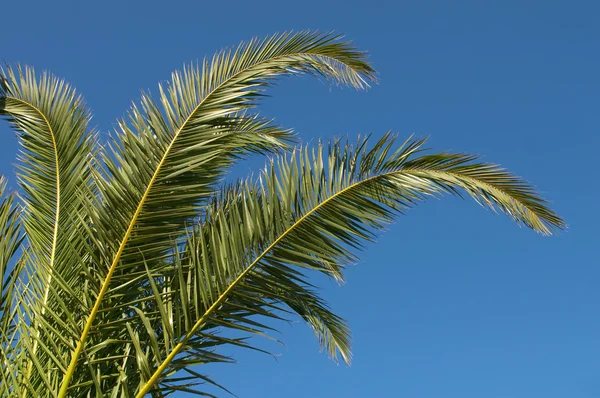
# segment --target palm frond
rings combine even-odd
[[[85,264],[73,261],[84,254],[85,231],[77,227],[80,223],[79,217],[87,210],[81,199],[81,190],[94,190],[90,166],[94,152],[94,134],[88,130],[90,115],[83,101],[68,84],[45,72],[39,79],[32,68],[16,66],[0,70],[0,115],[7,117],[16,131],[22,148],[17,176],[20,184],[23,209],[20,215],[27,238],[28,262],[19,262],[27,273],[29,300],[25,304],[31,312],[29,332],[34,340],[30,348],[20,347],[28,353],[29,368],[22,379],[34,389],[47,387],[42,381],[41,373],[34,371],[34,358],[42,367],[50,362],[47,356],[52,335],[44,335],[44,330],[39,328],[43,318],[50,312],[55,316],[65,310],[54,299],[65,300],[59,297],[51,297],[59,288],[70,287],[74,297],[79,297],[77,291],[82,284],[80,270]],[[52,355],[59,357],[69,348],[59,347]],[[24,336],[19,336],[18,343],[25,342]],[[16,276],[9,279],[14,283]]]
[[[17,253],[21,246],[23,239],[23,235],[18,215],[18,208],[15,203],[15,194],[5,195],[6,181],[3,176],[0,176],[0,369],[0,395],[7,396],[13,390],[18,390],[18,384],[15,369],[12,365],[15,342],[16,323],[15,318],[16,301],[14,297],[17,292],[18,281],[16,277],[20,270],[20,265],[13,266]]]
[[[15,284],[15,278],[8,275],[12,272],[9,267],[16,254],[20,247],[24,237],[22,231],[18,215],[18,209],[15,203],[15,195],[5,195],[6,181],[3,176],[0,176],[0,280],[1,284],[0,293],[0,322],[4,323],[4,316],[6,309],[11,307],[11,297]],[[0,334],[6,329],[2,328]]]
[[[302,148],[271,162],[256,183],[246,182],[227,190],[215,199],[176,263],[157,270],[150,279],[161,282],[162,289],[155,289],[153,296],[157,307],[169,308],[169,312],[157,310],[147,316],[149,334],[167,343],[147,356],[147,363],[160,363],[137,396],[153,391],[171,392],[172,387],[161,382],[165,376],[185,367],[191,356],[209,339],[216,327],[262,335],[268,328],[256,318],[257,314],[277,319],[283,307],[287,307],[305,319],[313,328],[323,348],[334,358],[339,353],[347,363],[351,360],[349,330],[342,319],[332,313],[306,280],[305,270],[316,270],[339,280],[345,265],[356,261],[354,249],[360,248],[397,215],[413,206],[420,200],[443,193],[459,194],[462,189],[484,206],[502,211],[518,222],[546,235],[565,226],[564,222],[550,210],[529,184],[495,165],[477,162],[477,157],[448,153],[420,155],[425,140],[410,140],[394,150],[395,136],[387,134],[368,150],[368,140],[360,140],[355,148],[338,140],[330,145],[326,155],[321,145],[318,149]],[[198,362],[206,362],[207,358],[197,355]],[[171,326],[167,333],[165,325]]]
[[[120,307],[139,297],[124,292],[122,285],[144,272],[144,261],[151,261],[153,267],[171,250],[171,241],[185,233],[186,226],[198,213],[198,208],[211,194],[220,178],[236,157],[253,150],[270,152],[282,146],[281,139],[290,138],[286,131],[239,115],[255,105],[264,88],[278,76],[305,73],[318,74],[338,83],[362,89],[373,76],[373,68],[364,60],[365,55],[346,43],[340,42],[338,36],[309,32],[286,33],[240,45],[237,49],[222,51],[209,60],[175,73],[166,88],[161,87],[158,103],[145,93],[139,105],[133,105],[127,120],[120,122],[118,134],[113,145],[113,154],[105,158],[107,176],[99,180],[104,203],[102,210],[93,222],[97,228],[103,262],[97,268],[105,270],[100,290],[82,328],[82,332],[64,378],[59,396],[64,397],[77,367],[90,332],[99,333],[100,323],[95,321],[99,311],[115,319],[109,308]]]
[[[409,140],[398,146],[394,135],[388,134],[376,142],[361,138],[355,146],[338,139],[326,146],[291,148],[293,133],[253,111],[267,88],[280,76],[307,74],[323,77],[333,83],[363,89],[376,78],[364,54],[332,34],[304,32],[280,34],[261,40],[256,39],[175,72],[154,97],[146,93],[132,107],[105,148],[98,146],[95,132],[89,128],[90,114],[73,89],[48,73],[38,78],[30,67],[0,69],[0,114],[8,119],[17,132],[22,149],[19,161],[20,202],[12,195],[4,195],[5,183],[0,178],[0,396],[33,396],[63,398],[69,396],[162,397],[180,391],[212,396],[204,387],[207,383],[228,390],[201,372],[195,365],[235,362],[222,348],[233,346],[265,352],[254,336],[271,337],[279,321],[298,315],[312,327],[322,349],[335,360],[351,361],[350,331],[344,320],[332,312],[308,277],[312,270],[342,282],[346,265],[356,262],[359,251],[393,220],[423,199],[448,193],[469,196],[483,206],[507,214],[516,222],[547,236],[566,226],[530,184],[496,165],[480,162],[477,157],[463,154],[423,152],[424,140]],[[274,155],[258,178],[223,186],[223,177],[236,160],[252,153]]]

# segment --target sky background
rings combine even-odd
[[[234,352],[241,363],[208,367],[204,370],[241,398],[304,397],[511,398],[600,397],[600,281],[597,202],[600,190],[597,168],[600,92],[600,3],[593,1],[326,1],[155,1],[133,2],[108,0],[100,2],[36,1],[8,1],[1,4],[0,59],[32,65],[67,79],[84,95],[93,111],[95,124],[106,133],[143,89],[152,89],[182,65],[249,38],[292,29],[314,29],[339,32],[370,53],[381,82],[366,92],[331,87],[311,77],[282,80],[262,106],[260,112],[297,131],[302,141],[370,133],[377,137],[389,130],[405,135],[430,136],[429,147],[485,155],[484,160],[499,163],[536,184],[570,226],[567,232],[544,238],[470,202],[454,198],[427,201],[401,218],[362,254],[360,263],[348,269],[346,286],[323,283],[323,294],[353,328],[353,366],[337,365],[320,352],[310,329],[302,323],[280,324],[285,347],[266,342],[262,345],[282,355],[276,358],[248,352]],[[0,171],[14,183],[13,165],[18,144],[7,123],[0,123]],[[235,171],[238,176],[258,168],[258,161],[242,163]]]

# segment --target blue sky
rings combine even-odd
[[[302,323],[280,325],[286,346],[263,344],[281,354],[275,359],[255,353],[235,352],[241,363],[209,367],[206,371],[241,397],[294,397],[526,398],[600,397],[600,354],[598,209],[594,204],[599,193],[596,159],[599,144],[600,40],[600,5],[593,1],[331,1],[130,2],[109,0],[101,2],[33,1],[2,4],[0,58],[49,70],[75,84],[93,110],[95,124],[103,131],[109,131],[141,89],[152,89],[175,68],[243,40],[285,30],[306,28],[342,32],[360,48],[368,50],[382,82],[365,92],[334,88],[310,78],[281,81],[261,107],[262,113],[296,129],[304,142],[326,137],[372,133],[377,138],[390,129],[404,135],[430,136],[429,147],[481,154],[535,183],[569,224],[569,230],[554,237],[541,237],[469,202],[454,198],[426,202],[403,217],[363,253],[361,262],[348,270],[346,286],[323,283],[323,294],[353,328],[354,365],[337,365],[320,352],[311,331]],[[17,149],[16,139],[6,123],[0,124],[0,172],[15,180],[12,167]],[[241,175],[257,167],[256,162],[247,162],[234,172]]]

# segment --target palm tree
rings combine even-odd
[[[18,194],[6,193],[6,182],[0,181],[0,271],[2,275],[0,310],[1,396],[32,397],[100,396],[121,397],[163,396],[176,391],[203,392],[203,384],[218,384],[201,373],[200,364],[233,361],[220,352],[223,345],[262,350],[252,335],[267,335],[271,322],[296,313],[312,327],[323,349],[333,358],[350,362],[349,330],[343,320],[332,312],[307,280],[307,270],[315,270],[339,281],[363,244],[373,239],[384,225],[422,199],[441,194],[465,192],[483,206],[503,211],[518,223],[546,235],[565,225],[528,183],[493,164],[481,163],[476,157],[462,154],[422,152],[425,140],[409,139],[401,143],[390,133],[378,140],[360,139],[353,145],[338,139],[326,145],[293,147],[293,133],[252,112],[266,87],[281,75],[315,74],[335,83],[362,89],[376,78],[364,54],[334,35],[311,32],[277,34],[264,40],[253,40],[174,73],[155,99],[146,93],[128,113],[109,142],[101,146],[97,132],[89,126],[90,113],[83,101],[69,85],[47,73],[38,77],[30,67],[7,67],[0,72],[0,110],[19,135]],[[237,159],[252,153],[271,155],[260,176],[225,185],[222,177]]]

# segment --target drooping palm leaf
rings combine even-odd
[[[17,385],[17,376],[13,368],[16,327],[14,297],[17,293],[18,280],[17,276],[20,270],[20,266],[10,267],[22,243],[23,236],[18,216],[18,209],[15,203],[15,198],[14,194],[5,195],[6,181],[3,176],[0,176],[0,369],[0,396],[7,396],[10,392],[10,386]]]
[[[88,124],[91,117],[82,100],[69,85],[47,73],[38,78],[32,68],[9,67],[0,71],[0,114],[7,117],[17,132],[22,149],[18,171],[23,209],[20,216],[27,236],[28,262],[21,262],[27,275],[29,300],[25,303],[29,312],[31,346],[27,350],[28,369],[22,380],[31,386],[33,390],[50,388],[37,371],[32,374],[35,356],[37,363],[52,366],[50,357],[64,354],[65,347],[50,348],[47,344],[55,338],[53,334],[45,335],[48,329],[40,326],[46,317],[60,319],[62,311],[77,312],[69,305],[64,309],[65,296],[56,289],[70,288],[72,297],[77,297],[81,281],[79,271],[85,264],[75,259],[84,255],[84,231],[77,227],[80,223],[79,219],[86,210],[81,199],[81,189],[93,191],[90,167],[94,150],[94,134],[88,131]],[[20,336],[20,344],[28,337]]]
[[[283,34],[241,45],[234,51],[224,51],[199,65],[187,68],[181,73],[175,73],[166,89],[160,88],[160,106],[147,95],[143,95],[140,106],[134,106],[129,115],[129,123],[121,122],[111,157],[106,157],[108,176],[100,187],[105,203],[94,224],[99,234],[96,238],[101,244],[104,263],[98,266],[105,272],[100,290],[88,315],[62,384],[59,397],[66,394],[91,331],[102,336],[101,325],[106,321],[94,322],[98,314],[114,319],[128,303],[140,299],[132,288],[125,292],[123,287],[144,272],[144,261],[156,262],[171,249],[171,241],[184,233],[186,224],[196,216],[201,202],[210,196],[223,173],[236,157],[251,150],[270,151],[281,146],[276,139],[287,138],[285,132],[268,125],[249,123],[236,115],[254,106],[263,89],[277,76],[302,73],[318,74],[338,83],[361,88],[373,77],[373,69],[364,60],[364,55],[345,43],[337,41],[337,36],[309,32]]]
[[[267,328],[254,317],[260,315],[278,318],[280,305],[284,305],[300,315],[313,327],[324,349],[334,358],[339,352],[347,363],[350,359],[349,332],[343,320],[332,313],[307,282],[303,270],[314,269],[340,280],[345,265],[356,260],[352,248],[359,248],[396,215],[429,196],[465,191],[482,205],[503,211],[516,221],[546,235],[563,226],[562,220],[552,212],[529,184],[495,165],[477,162],[474,156],[446,153],[416,156],[425,141],[409,141],[394,150],[395,137],[387,134],[368,151],[368,140],[358,141],[357,150],[338,141],[330,145],[328,154],[323,156],[322,149],[298,149],[288,156],[271,163],[256,184],[246,182],[227,191],[209,207],[205,221],[198,227],[180,261],[155,273],[153,279],[162,273],[163,290],[154,289],[154,297],[160,310],[148,313],[146,320],[150,325],[146,338],[167,342],[161,347],[146,351],[145,364],[160,363],[137,396],[153,391],[173,391],[173,384],[160,381],[169,374],[186,367],[192,355],[199,363],[208,361],[205,347],[210,341],[215,327],[260,334]],[[172,325],[167,334],[163,325]]]
[[[12,272],[9,268],[11,261],[20,247],[23,239],[22,231],[18,217],[18,209],[15,204],[15,195],[5,195],[6,181],[4,177],[0,175],[0,280],[2,284],[0,290],[0,318],[3,322],[5,311],[12,301],[10,297],[14,288],[15,278],[8,275]]]
[[[288,149],[292,133],[258,116],[251,110],[275,78],[286,75],[315,74],[339,84],[362,88],[375,76],[364,55],[334,35],[302,32],[255,40],[174,73],[169,83],[160,87],[156,101],[147,93],[133,106],[105,151],[96,144],[94,132],[88,128],[89,113],[70,87],[46,73],[39,80],[28,67],[0,71],[0,112],[12,121],[23,147],[19,172],[24,210],[17,209],[9,196],[0,207],[0,270],[3,274],[2,302],[0,396],[139,396],[164,396],[179,390],[210,396],[201,386],[207,382],[227,390],[202,373],[195,365],[234,360],[220,352],[224,345],[263,351],[251,335],[268,336],[274,322],[298,313],[314,330],[323,348],[331,357],[351,361],[349,330],[343,319],[333,313],[309,281],[306,270],[316,270],[341,281],[345,265],[356,260],[357,251],[399,213],[433,194],[466,192],[481,204],[505,212],[518,222],[546,235],[565,225],[529,185],[498,167],[461,154],[421,155],[423,141],[409,141],[395,149],[395,138],[388,134],[372,146],[364,139],[354,148],[337,140],[327,148],[301,148],[270,162],[258,181],[250,180],[222,188],[223,175],[236,159],[252,152],[270,154]],[[21,246],[21,221],[27,237]]]

